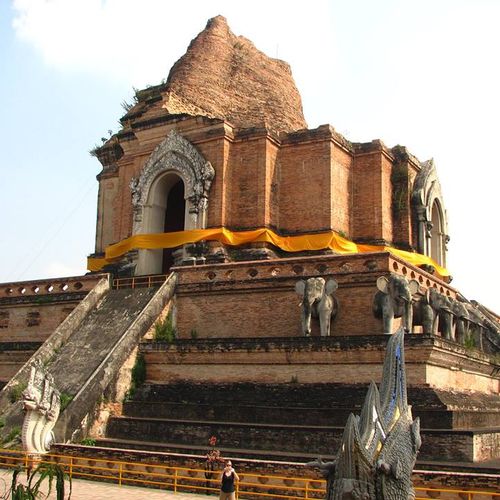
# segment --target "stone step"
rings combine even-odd
[[[359,414],[361,410],[360,406],[327,408],[321,408],[288,406],[266,406],[251,404],[225,405],[185,402],[137,401],[128,401],[123,404],[123,415],[132,417],[149,418],[162,418],[186,420],[201,420],[205,419],[219,421],[278,424],[285,422],[291,424],[314,425],[333,425],[344,426],[350,413]],[[420,418],[421,426],[426,428],[449,429],[476,429],[484,427],[491,427],[500,418],[499,411],[456,411],[441,409],[432,409],[428,410],[413,407],[413,416]]]
[[[123,416],[146,418],[164,418],[178,420],[201,420],[255,423],[278,424],[285,422],[291,424],[314,425],[344,425],[350,413],[350,409],[342,409],[291,407],[278,407],[247,405],[215,405],[190,403],[158,402],[130,401],[123,404]]]
[[[365,384],[254,384],[250,383],[204,384],[176,382],[163,385],[146,383],[139,391],[133,401],[125,406],[125,414],[133,416],[181,418],[206,418],[201,412],[206,411],[210,419],[238,421],[299,422],[304,418],[304,423],[324,425],[344,425],[350,412],[359,414],[367,392]],[[487,428],[500,426],[500,400],[497,395],[461,393],[439,390],[425,386],[416,386],[408,388],[408,399],[412,407],[414,417],[420,417],[422,427],[428,428],[471,429]],[[264,407],[269,415],[264,415]],[[180,407],[185,404],[185,411]]]
[[[199,420],[178,420],[163,418],[111,417],[107,427],[107,438],[162,443],[175,443],[175,445],[188,445],[202,448],[206,447],[210,436],[216,436],[221,446],[237,450],[252,450],[256,451],[267,450],[296,455],[305,453],[318,456],[331,455],[339,448],[344,426],[323,426],[257,423]],[[485,446],[499,438],[500,428],[481,430],[421,429],[422,445],[419,456],[420,460],[430,460],[436,456],[445,461],[473,461]]]

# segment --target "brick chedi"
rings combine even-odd
[[[451,287],[445,258],[448,239],[445,207],[434,161],[420,162],[402,146],[388,148],[379,140],[361,144],[345,139],[329,125],[307,130],[298,93],[287,64],[264,55],[245,38],[234,36],[223,17],[215,17],[195,39],[173,67],[166,82],[136,92],[135,100],[121,120],[122,128],[94,152],[104,169],[100,172],[95,253],[89,260],[89,270],[109,272],[118,280],[101,279],[69,314],[68,305],[76,303],[75,293],[88,282],[79,278],[53,283],[11,283],[0,286],[0,326],[4,340],[0,382],[12,376],[7,360],[25,361],[26,340],[45,341],[34,356],[52,371],[60,390],[74,396],[56,430],[57,439],[103,431],[111,407],[103,408],[91,432],[93,409],[104,400],[120,409],[123,396],[139,389],[107,427],[107,446],[175,451],[177,460],[200,469],[193,452],[203,461],[210,436],[217,436],[225,456],[259,458],[269,471],[269,460],[300,462],[337,450],[348,413],[359,413],[368,382],[380,379],[387,336],[403,326],[410,402],[422,424],[421,460],[475,463],[500,457],[500,373],[499,368],[500,318]],[[0,411],[5,419],[4,436],[17,424],[19,406],[11,405],[10,391],[25,381],[26,364],[0,393]],[[141,389],[130,380],[138,343],[146,381]],[[145,332],[155,321],[154,340]],[[157,291],[141,289],[166,281]],[[56,321],[63,321],[46,340]]]
[[[192,41],[185,54],[173,66],[168,77],[163,107],[171,114],[180,114],[185,113],[223,119],[237,127],[266,127],[278,131],[291,131],[307,128],[302,109],[301,98],[293,80],[289,65],[281,60],[269,58],[255,47],[252,42],[241,36],[235,36],[231,31],[224,17],[218,16],[208,21],[206,28]]]

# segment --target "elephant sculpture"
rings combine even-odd
[[[338,283],[332,277],[325,282],[325,279],[320,277],[313,277],[306,280],[301,280],[296,283],[295,287],[296,293],[302,297],[301,305],[302,309],[302,333],[306,336],[311,336],[311,317],[319,318],[321,336],[330,336],[331,319],[336,316],[338,309],[338,302],[332,294],[338,287]]]
[[[460,301],[456,300],[452,300],[452,311],[455,321],[455,338],[458,343],[464,344],[466,340],[469,336],[469,314],[467,309],[464,303]]]
[[[449,340],[453,339],[453,302],[451,298],[441,293],[434,288],[428,289],[430,304],[434,312],[434,317],[432,333],[436,336],[439,331],[443,337]]]
[[[474,345],[476,347],[483,350],[483,337],[485,329],[483,318],[481,314],[475,306],[471,303],[464,303],[467,310],[469,320],[468,325],[468,338]]]
[[[382,276],[377,279],[377,285],[378,291],[374,296],[373,311],[375,316],[382,319],[384,333],[391,334],[393,327],[393,322],[394,318],[402,318],[402,325],[407,332],[411,332],[413,323],[412,296],[419,290],[419,283],[415,280],[409,281],[403,276],[392,273],[388,276]]]

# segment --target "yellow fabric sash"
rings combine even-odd
[[[179,247],[184,244],[198,242],[202,240],[215,240],[230,246],[237,246],[254,242],[267,242],[287,252],[330,249],[339,254],[348,254],[387,251],[416,266],[424,264],[432,265],[441,277],[451,275],[446,269],[438,265],[434,260],[427,256],[397,249],[387,246],[357,244],[332,231],[323,233],[307,234],[292,236],[281,236],[269,229],[264,228],[248,231],[242,231],[234,232],[225,228],[212,228],[210,229],[192,230],[164,233],[142,234],[134,235],[110,246],[105,249],[105,258],[88,258],[88,270],[93,271],[98,271],[132,249],[158,249]]]

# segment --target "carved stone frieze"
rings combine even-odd
[[[213,166],[207,161],[202,156],[191,143],[173,129],[167,136],[155,149],[147,161],[139,177],[131,179],[130,186],[134,211],[134,235],[142,232],[143,209],[147,203],[149,192],[154,181],[163,173],[174,172],[183,179],[185,190],[185,197],[189,204],[189,213],[198,214],[205,212],[208,206],[208,195],[215,173]]]
[[[437,201],[441,210],[441,230],[443,241],[443,251],[446,250],[445,245],[449,241],[446,214],[441,187],[434,161],[435,160],[431,159],[420,164],[422,168],[416,177],[413,186],[411,200],[416,215],[415,224],[417,231],[418,238],[417,245],[417,250],[421,253],[429,255],[429,242],[432,236],[431,232],[433,228],[432,215],[434,204]],[[444,265],[444,258],[442,263]]]

